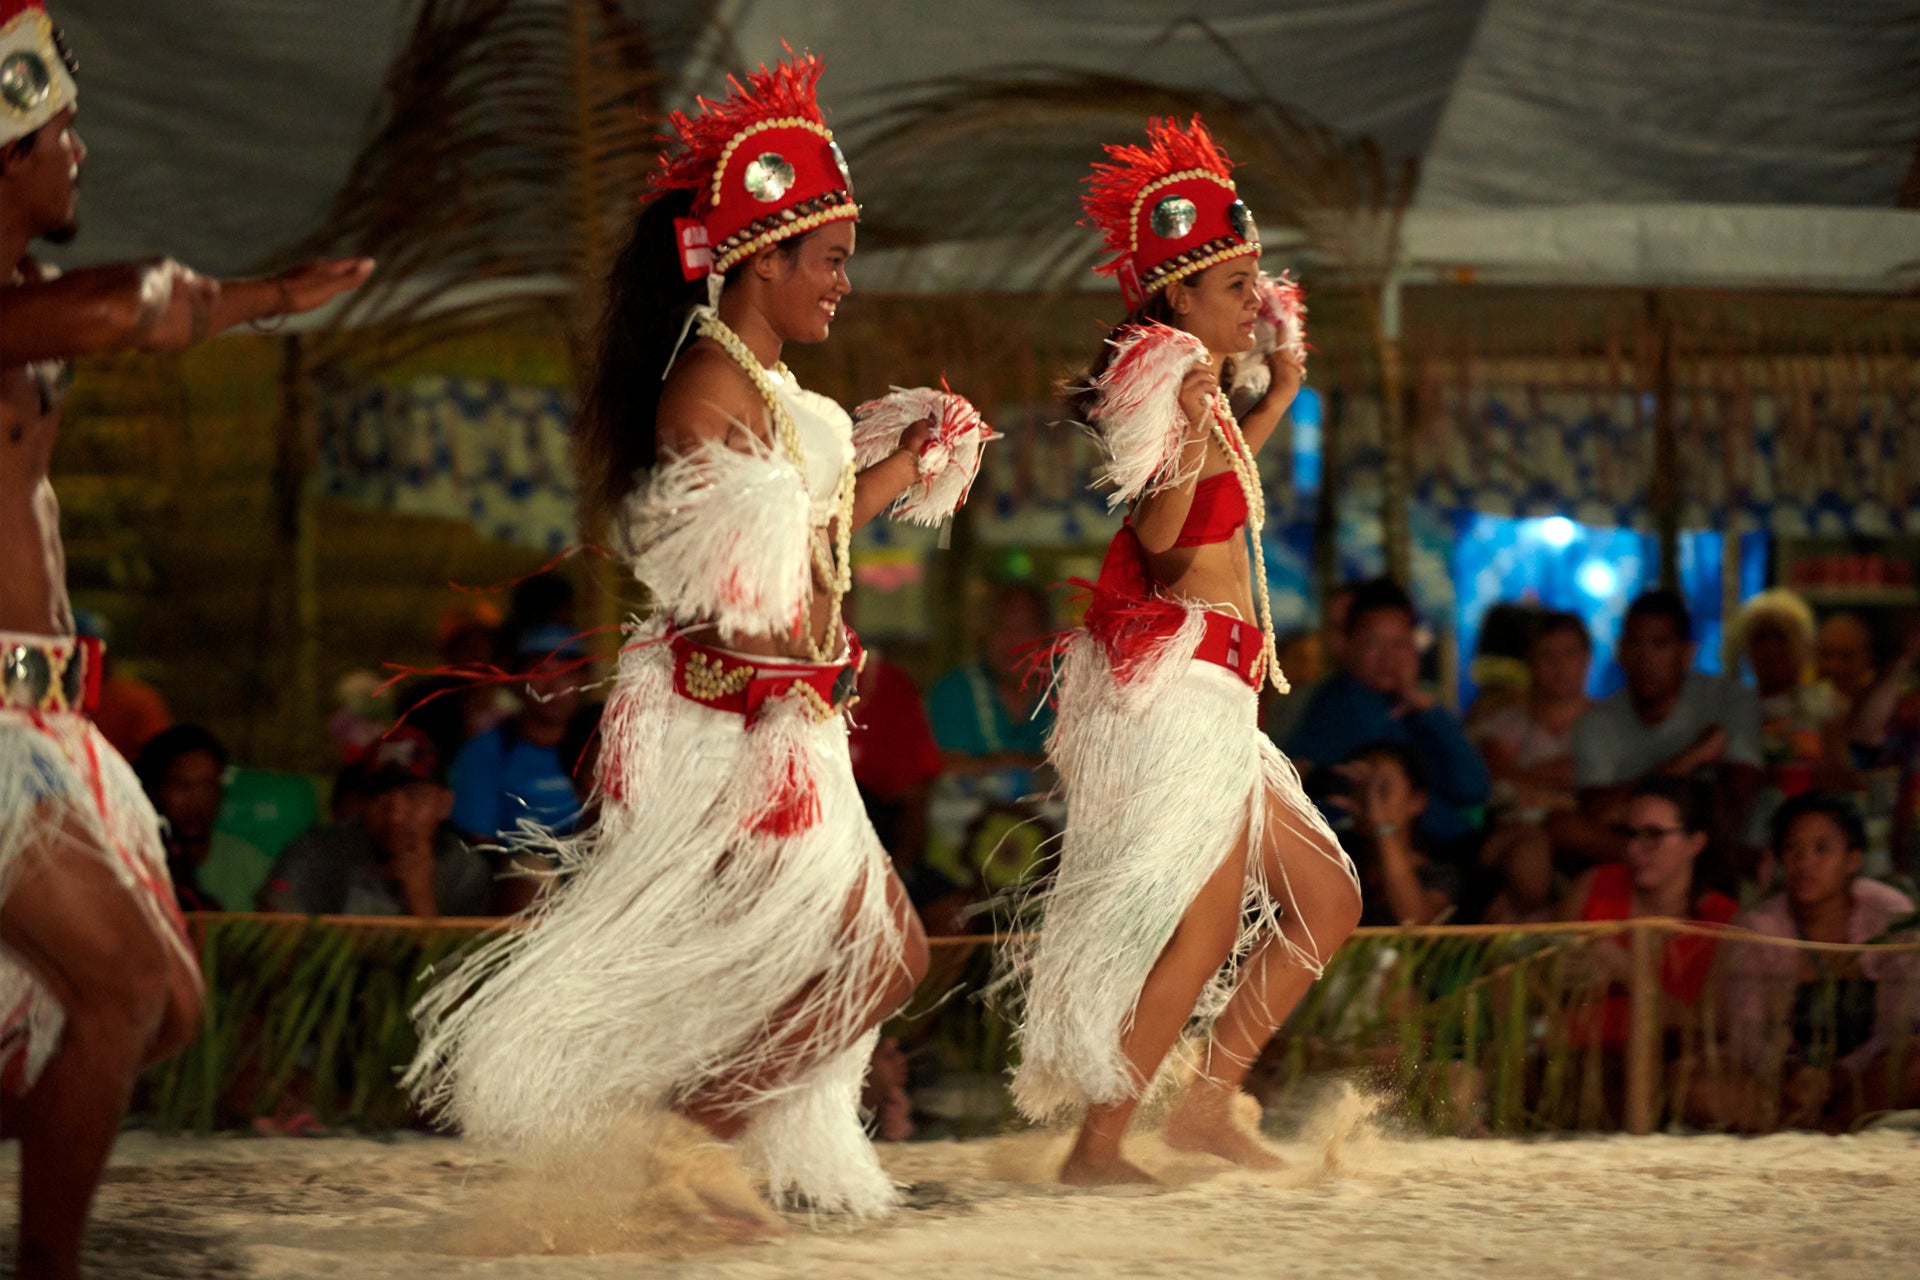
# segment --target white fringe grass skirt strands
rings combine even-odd
[[[102,860],[137,900],[164,944],[173,947],[190,968],[198,968],[181,930],[156,813],[128,764],[85,716],[72,712],[34,712],[0,707],[0,901],[10,892],[30,849],[50,841],[68,844],[51,865],[54,875],[67,852]],[[24,1049],[24,1082],[33,1083],[58,1044],[65,1020],[64,1011],[47,987],[19,958],[0,948],[0,1065]]]
[[[1182,626],[1123,683],[1115,679],[1106,649],[1083,630],[1072,639],[1061,667],[1058,689],[1059,716],[1048,748],[1068,804],[1068,820],[1057,871],[1046,894],[1037,939],[1015,951],[1010,968],[1024,1007],[1013,1095],[1021,1113],[1036,1123],[1075,1116],[1087,1106],[1115,1104],[1145,1091],[1120,1046],[1146,978],[1203,885],[1246,834],[1248,853],[1239,934],[1231,960],[1200,998],[1193,1015],[1205,1025],[1218,1015],[1234,989],[1240,963],[1258,940],[1278,934],[1280,918],[1297,910],[1286,882],[1269,884],[1258,851],[1277,834],[1287,841],[1281,858],[1337,856],[1350,878],[1354,867],[1302,787],[1296,770],[1257,726],[1257,694],[1231,670],[1192,657],[1202,635],[1205,610],[1193,607]],[[1268,796],[1278,797],[1289,832],[1267,832]],[[1322,962],[1310,952],[1287,941],[1292,958],[1318,975]],[[1172,1079],[1178,1055],[1170,1054],[1157,1079]]]
[[[599,820],[577,836],[546,842],[563,875],[554,890],[437,984],[416,1007],[423,1043],[405,1082],[429,1108],[480,1141],[551,1151],[603,1137],[612,1125],[775,1068],[792,1079],[747,1101],[748,1126],[737,1146],[777,1200],[863,1215],[887,1213],[897,1198],[865,1134],[857,1104],[876,1034],[861,1034],[875,982],[906,961],[887,893],[890,861],[867,820],[851,771],[844,717],[818,721],[784,696],[753,721],[679,695],[663,627],[651,623],[633,634],[602,724]],[[770,778],[812,784],[818,811],[798,834],[767,834]],[[802,1022],[815,1029],[805,1045],[770,1046],[769,1034]],[[771,675],[778,662],[742,657]]]

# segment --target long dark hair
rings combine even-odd
[[[656,457],[656,415],[663,376],[689,310],[705,298],[705,281],[687,282],[679,260],[674,221],[691,215],[693,192],[671,190],[642,208],[629,238],[608,274],[605,307],[596,332],[593,362],[572,436],[583,536],[590,537],[615,515],[634,485],[636,473],[653,465]]]
[[[1138,309],[1131,311],[1109,330],[1090,366],[1077,380],[1062,382],[1059,389],[1072,420],[1087,424],[1098,399],[1092,385],[1107,369],[1113,357],[1114,342],[1125,329],[1148,321],[1172,325],[1175,317],[1164,287],[1148,297]]]
[[[605,306],[596,332],[594,359],[572,438],[582,534],[589,537],[616,518],[640,471],[653,467],[657,454],[657,409],[663,382],[691,308],[706,301],[707,280],[687,281],[681,264],[674,220],[691,216],[695,193],[675,190],[663,194],[641,209],[630,237],[609,271]],[[770,247],[784,259],[790,261],[817,229],[790,237]]]

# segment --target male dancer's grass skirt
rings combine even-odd
[[[38,846],[100,859],[137,900],[165,945],[175,947],[190,968],[196,967],[175,902],[158,816],[128,764],[81,711],[0,706],[0,901],[6,897],[30,850]],[[42,981],[17,958],[0,949],[0,1068],[16,1085],[32,1084],[58,1045],[66,1015]],[[0,634],[0,653],[32,652],[65,656],[76,647],[72,638]]]
[[[1203,885],[1246,835],[1249,850],[1241,904],[1242,927],[1230,960],[1195,1007],[1199,1030],[1216,1016],[1232,992],[1239,963],[1258,940],[1278,934],[1280,915],[1293,909],[1287,883],[1270,883],[1258,853],[1273,817],[1310,840],[1286,844],[1291,856],[1323,856],[1340,846],[1303,790],[1296,770],[1257,726],[1257,695],[1241,672],[1196,655],[1225,625],[1245,628],[1248,645],[1259,644],[1259,631],[1223,614],[1156,601],[1176,625],[1115,661],[1113,648],[1084,629],[1069,639],[1057,678],[1059,716],[1048,751],[1068,803],[1068,823],[1055,877],[1047,889],[1037,938],[1016,950],[1011,967],[1025,1006],[1013,1095],[1022,1114],[1037,1121],[1068,1117],[1093,1104],[1116,1104],[1147,1089],[1123,1055],[1121,1041],[1147,976]],[[1294,959],[1318,973],[1319,961],[1289,941]]]
[[[861,1034],[875,977],[902,963],[902,941],[886,897],[890,861],[869,824],[850,771],[845,720],[798,696],[776,697],[750,717],[690,698],[688,650],[662,622],[635,629],[603,721],[598,820],[578,837],[537,840],[560,864],[554,890],[433,988],[418,1007],[424,1042],[406,1081],[430,1107],[477,1140],[524,1146],[588,1142],[622,1118],[658,1112],[755,1080],[783,1080],[740,1101],[749,1122],[739,1148],[777,1198],[862,1214],[885,1213],[896,1198],[863,1131],[857,1100],[876,1034]],[[819,668],[741,656],[765,678]],[[714,664],[703,657],[695,682],[712,689]]]

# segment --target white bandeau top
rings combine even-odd
[[[845,409],[831,398],[801,388],[791,374],[783,378],[777,371],[769,372],[793,421],[805,455],[802,470],[816,527],[825,525],[832,519],[834,498],[846,465],[853,458],[852,419]]]

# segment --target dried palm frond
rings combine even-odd
[[[1377,281],[1394,262],[1402,216],[1414,190],[1414,162],[1393,165],[1374,141],[1344,136],[1294,107],[1266,96],[1236,97],[1218,91],[1177,88],[1133,77],[1036,67],[920,82],[908,96],[875,110],[863,124],[858,150],[863,200],[863,235],[878,245],[908,247],[954,239],[1005,242],[1010,248],[999,285],[1030,286],[1037,277],[1070,284],[1099,254],[1098,240],[1079,228],[1081,185],[1060,180],[1061,173],[1085,173],[1106,143],[1133,139],[1150,116],[1183,117],[1197,111],[1238,164],[1234,176],[1271,244],[1293,239],[1340,273]]]
[[[342,187],[317,229],[285,256],[355,252],[379,259],[378,273],[317,340],[316,362],[382,366],[461,330],[535,316],[575,326],[597,306],[597,286],[639,199],[657,148],[655,137],[662,81],[644,25],[616,0],[419,0],[411,31],[385,79],[368,131]]]

